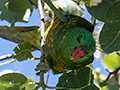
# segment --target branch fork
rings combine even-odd
[[[116,81],[118,81],[118,77],[117,76],[118,72],[120,69],[120,67],[116,68],[113,72],[111,72],[107,69],[106,69],[109,73],[108,77],[106,79],[104,82],[106,82],[108,79],[109,81],[110,76],[113,74],[115,77]]]

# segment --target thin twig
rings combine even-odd
[[[12,58],[13,54],[10,54],[6,55],[0,56],[0,61],[10,58]]]
[[[43,9],[42,5],[41,0],[38,0],[38,9],[41,20],[41,35],[40,33],[41,39],[41,43],[40,41],[41,45],[41,56],[40,63],[44,62],[45,56],[44,48],[45,40],[44,34],[45,30],[44,23],[44,18]],[[36,88],[33,90],[36,90],[40,87],[42,86],[42,89],[45,90],[44,77],[44,71],[41,70],[40,73],[40,82]]]
[[[46,80],[46,85],[48,83],[49,75],[50,75],[50,71],[48,71],[47,79]]]
[[[16,61],[16,59],[14,59],[12,60],[1,63],[0,62],[0,66],[1,66],[11,63]]]
[[[45,83],[45,87],[51,89],[56,89],[56,87],[47,86]]]
[[[119,77],[118,84],[120,85],[120,75],[119,73]],[[119,88],[119,90],[120,90],[120,86]]]
[[[44,54],[44,47],[45,39],[44,34],[45,30],[44,23],[44,17],[42,4],[40,0],[38,0],[38,7],[39,13],[41,20],[41,35],[40,33],[41,37],[41,53],[42,55],[41,56],[45,55]]]
[[[120,56],[120,53],[117,52],[116,54]]]
[[[18,90],[22,90],[25,86],[33,84],[37,84],[34,82],[28,82],[30,83],[26,83],[19,87],[21,88]]]
[[[102,49],[98,48],[95,49],[98,50],[104,53],[105,53]]]
[[[120,71],[120,67],[116,68],[113,72],[111,72],[107,69],[106,69],[109,73],[109,74],[104,82],[107,82],[105,81],[109,80],[110,76],[113,74],[117,82],[118,80],[117,76],[119,69]]]

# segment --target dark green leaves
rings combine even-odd
[[[31,46],[30,42],[25,42],[22,44],[17,45],[19,46],[19,48],[17,47],[14,48],[14,50],[16,54],[14,57],[15,58],[19,61],[25,60],[26,59],[34,57],[33,56],[31,53]]]
[[[104,0],[96,6],[88,7],[87,7],[90,14],[97,19],[101,21],[105,21],[105,15],[108,9],[113,3],[114,2],[118,0]]]
[[[56,90],[61,90],[59,89],[66,90],[74,89],[78,90],[76,89],[81,90],[100,90],[95,86],[93,84],[93,76],[91,72],[91,69],[87,67],[84,67],[82,68],[76,72],[72,71],[68,73],[64,73],[59,79],[59,81],[57,85],[58,89]]]
[[[120,9],[119,11],[120,5],[120,1],[118,1],[112,5],[108,10],[106,14],[105,25],[104,25],[102,30],[100,34],[100,41],[101,47],[105,52],[110,53],[114,51],[119,51],[120,49]]]
[[[120,42],[119,44],[120,38],[120,24],[119,26],[120,20],[120,9],[119,11],[120,5],[120,1],[118,0],[103,0],[102,3],[97,6],[92,7],[88,7],[88,11],[97,19],[105,22],[105,23],[100,34],[100,37],[99,38],[101,47],[106,53],[110,53],[114,51],[119,51],[120,49]]]
[[[27,9],[29,8],[32,13],[33,8],[35,8],[35,6],[30,4],[32,3],[29,2],[29,0],[0,0],[0,11],[2,11],[1,15],[0,16],[1,20],[5,20],[4,19],[12,23],[15,23],[17,21],[23,21],[23,18],[25,14]],[[30,0],[32,1],[35,3],[35,1],[34,0]]]

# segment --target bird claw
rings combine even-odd
[[[34,70],[38,71],[39,71],[39,70],[44,72],[45,74],[50,68],[50,64],[47,62],[43,62],[38,64],[36,69]],[[39,72],[38,73],[39,75]]]

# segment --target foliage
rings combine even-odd
[[[9,74],[5,74],[0,77],[0,84],[1,82],[0,87],[1,89],[10,90],[20,90],[18,89],[25,90],[30,90],[29,88],[31,88],[31,90],[33,89],[35,88],[35,84],[33,82],[33,84],[29,82],[29,81],[23,74],[17,73],[7,73]]]
[[[19,0],[0,0],[0,9],[2,12],[0,16],[0,17],[3,21],[4,19],[12,23],[15,23],[17,21],[23,21],[23,18],[25,14],[27,9],[29,8],[31,11],[31,13],[34,7],[35,9],[35,6],[30,4],[31,3],[27,0],[21,0],[23,1]],[[35,2],[35,0],[31,0],[34,2]]]
[[[96,6],[87,7],[87,8],[90,13],[91,15],[92,13],[92,17],[93,16],[99,20],[101,21],[105,21],[105,17],[106,19],[105,15],[109,7],[116,1],[118,0],[112,0],[106,1],[108,0],[101,0],[103,1]],[[98,11],[98,9],[99,9],[99,10]]]
[[[72,71],[68,73],[64,73],[61,77],[60,75],[59,81],[57,85],[57,87],[60,87],[65,90],[69,89],[73,89],[88,90],[100,90],[94,85],[93,84],[93,76],[90,68],[86,67],[82,68],[78,71],[77,72],[73,71]],[[82,78],[83,77],[87,77],[86,78]],[[82,77],[80,78],[78,77]],[[58,88],[57,90],[59,90]],[[66,88],[68,89],[65,89]]]
[[[120,65],[120,24],[119,26],[120,20],[120,9],[119,11],[120,5],[120,1],[118,0],[72,0],[74,1],[68,0],[52,0],[52,1],[57,9],[56,10],[56,11],[49,9],[52,7],[47,3],[50,7],[46,6],[45,2],[50,1],[48,0],[43,0],[43,5],[45,10],[44,13],[46,15],[45,24],[46,29],[49,28],[49,27],[54,16],[53,11],[55,14],[59,14],[59,10],[63,9],[63,10],[66,15],[70,14],[75,15],[82,17],[84,14],[84,10],[78,5],[80,4],[82,5],[84,1],[86,7],[88,11],[92,16],[96,18],[98,22],[94,24],[96,25],[102,22],[103,26],[103,27],[99,35],[99,40],[97,41],[96,39],[96,43],[100,45],[99,50],[103,53],[108,53],[107,57],[102,57],[103,59],[103,63],[108,67],[106,68],[115,71]],[[25,17],[26,14],[28,19],[29,18],[34,8],[37,8],[37,4],[36,0],[0,0],[0,12],[1,10],[0,19],[2,20],[6,20],[11,23],[11,27],[4,26],[0,26],[0,37],[18,43],[19,45],[14,48],[15,53],[16,54],[12,56],[19,61],[22,61],[26,59],[31,58],[35,57],[30,53],[35,50],[40,50],[40,30],[39,26],[21,27],[14,27],[14,23],[18,21],[25,22],[26,22]],[[79,70],[75,71],[75,70],[68,72],[63,73],[62,76],[60,76],[58,84],[54,87],[50,87],[46,85],[44,86],[50,88],[55,88],[58,90],[100,90],[112,90],[116,90],[120,87],[118,83],[115,79],[116,76],[119,78],[120,78],[119,74],[118,77],[117,75],[118,73],[113,73],[115,76],[111,78],[105,82],[103,82],[103,77],[100,76],[100,72],[99,72],[92,74],[92,69],[87,67],[84,67]],[[30,82],[27,77],[22,74],[18,73],[9,73],[4,75],[0,76],[0,88],[2,89],[11,90],[20,90],[18,89],[25,90],[33,90],[34,87],[35,89],[35,83],[30,83]],[[96,86],[93,82],[94,79],[98,80],[97,81]],[[98,78],[93,78],[94,75],[96,76]],[[59,16],[63,18],[63,22],[65,17]],[[65,4],[60,4],[63,3]]]
[[[31,53],[31,46],[30,42],[27,41],[22,44],[19,44],[19,48],[16,46],[13,51],[15,51],[16,55],[12,56],[15,58],[19,61],[20,61],[30,58],[30,60],[33,56]]]
[[[119,44],[120,38],[120,25],[119,27],[120,19],[120,15],[119,17],[120,12],[118,8],[120,7],[120,1],[118,1],[114,3],[113,2],[112,6],[110,6],[106,13],[105,18],[106,16],[105,21],[105,23],[102,30],[100,34],[100,41],[101,47],[105,52],[110,53],[114,51],[119,51],[120,49],[120,42]]]

